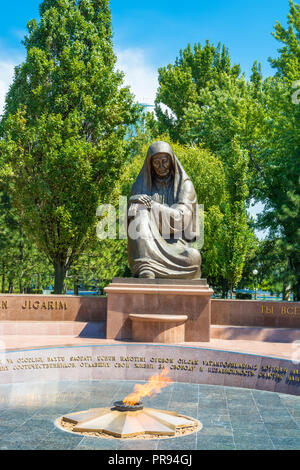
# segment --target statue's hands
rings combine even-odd
[[[143,204],[149,209],[151,208],[152,204],[152,200],[151,196],[146,195],[142,195],[142,198],[141,199]]]
[[[131,202],[137,203],[138,204],[142,204],[146,206],[146,207],[150,209],[152,205],[152,200],[151,196],[145,195],[147,194],[141,194],[143,195],[138,195],[130,198]]]

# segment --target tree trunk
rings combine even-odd
[[[79,281],[77,277],[75,277],[74,282],[74,295],[77,296],[78,296],[79,292]]]
[[[1,292],[4,293],[5,293],[5,273],[6,275],[5,269],[6,267],[4,261],[2,264],[2,285]]]
[[[36,292],[39,292],[40,288],[40,276],[38,272],[37,277],[37,281],[35,282],[37,282],[35,286]]]
[[[64,293],[64,283],[66,275],[66,268],[64,263],[59,261],[54,263],[55,278],[54,287],[54,294],[60,294]]]
[[[289,299],[289,291],[288,286],[286,281],[284,279],[283,283],[282,294],[282,300],[284,301],[288,301]]]
[[[298,282],[293,285],[293,297],[295,302],[298,301],[296,302],[300,301],[300,279]]]
[[[293,294],[293,300],[296,301],[300,301],[300,264],[299,255],[298,253],[294,256],[290,256],[289,259],[289,265],[292,272],[292,277],[293,277],[291,285],[291,290]]]
[[[24,255],[24,246],[22,241],[21,241],[19,246],[20,252],[20,264],[22,268],[21,271],[21,275],[19,283],[19,286],[20,294],[23,294],[25,291],[25,286],[24,286],[22,281],[23,277],[23,273]],[[20,232],[21,240],[23,235],[22,229],[20,229]]]
[[[226,286],[223,282],[222,289],[222,297],[223,299],[227,299],[228,291],[228,289],[227,284]]]

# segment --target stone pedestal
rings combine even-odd
[[[162,316],[186,315],[187,319],[185,325],[184,342],[210,342],[211,304],[211,296],[213,292],[207,284],[206,280],[198,280],[136,279],[132,278],[116,279],[104,290],[108,295],[107,320],[107,339],[133,340],[132,321],[129,314],[140,315]],[[149,322],[145,321],[140,322],[139,328],[148,329],[153,321]],[[138,334],[142,334],[141,329]]]
[[[170,315],[130,314],[129,317],[132,322],[132,340],[139,342],[147,342],[172,344],[176,344],[185,342],[185,323],[188,318],[186,315]]]

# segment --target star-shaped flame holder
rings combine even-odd
[[[123,406],[123,410],[118,409],[118,403],[112,408],[101,408],[68,414],[63,417],[63,421],[75,424],[72,432],[84,433],[82,432],[91,433],[95,432],[104,433],[119,438],[127,438],[146,434],[172,437],[180,430],[185,430],[192,429],[198,424],[200,430],[203,425],[194,419],[184,416],[176,412],[149,408],[144,408],[141,403],[139,409],[132,411]]]

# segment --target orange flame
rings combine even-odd
[[[123,401],[124,404],[132,406],[140,402],[141,398],[146,396],[150,396],[160,393],[161,389],[164,388],[172,383],[172,379],[166,375],[170,372],[165,367],[159,375],[151,376],[146,384],[140,385],[142,384],[136,384],[134,388],[134,392],[127,396]]]

